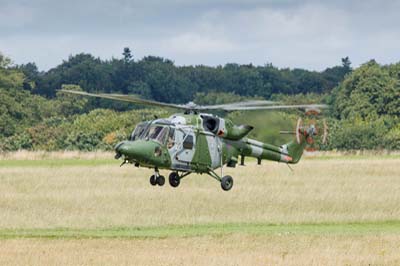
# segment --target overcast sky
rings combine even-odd
[[[69,56],[83,51],[102,58],[121,57],[123,47],[130,47],[136,60],[148,55],[158,55],[172,60],[178,65],[223,65],[230,62],[260,65],[271,63],[279,67],[298,67],[317,70],[339,64],[342,57],[349,56],[354,67],[373,58],[382,64],[400,62],[400,1],[382,0],[347,1],[243,0],[177,0],[169,1],[145,0],[141,1],[127,0],[68,0],[63,1],[51,0],[0,0],[0,51],[11,58],[17,64],[35,62],[41,70],[47,70],[59,64]]]

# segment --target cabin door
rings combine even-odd
[[[191,161],[192,162],[195,151],[195,145],[196,141],[194,132],[192,130],[188,130],[178,129],[179,130],[175,130],[175,134],[176,152],[174,158],[176,160],[176,164],[181,166],[186,169],[188,169],[190,165]]]

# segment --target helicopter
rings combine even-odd
[[[296,136],[294,140],[280,146],[265,143],[246,137],[255,127],[248,125],[235,125],[232,120],[209,113],[215,111],[277,110],[288,109],[304,109],[308,113],[318,114],[320,110],[329,106],[321,104],[283,105],[277,102],[262,100],[257,100],[215,105],[198,105],[192,102],[185,104],[166,103],[143,99],[131,95],[100,93],[90,93],[81,91],[65,90],[60,90],[60,92],[71,94],[115,100],[129,102],[136,104],[177,109],[184,112],[175,114],[167,118],[157,118],[137,124],[129,139],[122,141],[115,145],[115,159],[123,158],[121,166],[128,163],[138,167],[145,167],[154,169],[154,173],[149,179],[151,185],[163,186],[166,178],[160,174],[160,168],[172,171],[168,177],[169,184],[173,187],[178,187],[182,179],[193,173],[206,174],[218,181],[224,191],[229,191],[233,186],[233,178],[229,175],[223,175],[223,167],[235,167],[239,163],[244,166],[246,156],[256,158],[259,165],[263,159],[290,164],[295,164],[299,162],[306,147],[312,145],[319,132],[314,122],[308,126],[304,126],[300,117],[294,131],[284,131],[283,134],[292,134]],[[327,127],[324,120],[323,137],[323,143],[327,140]],[[220,167],[220,174],[216,171]]]

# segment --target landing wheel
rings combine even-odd
[[[221,188],[226,191],[228,191],[232,188],[233,184],[233,178],[231,176],[227,175],[228,176],[224,176],[221,180]]]
[[[157,184],[157,180],[155,175],[152,175],[150,178],[150,183],[153,187],[154,186]]]
[[[165,183],[165,177],[163,176],[158,176],[156,180],[156,181],[159,186],[163,186]]]
[[[179,173],[173,172],[169,175],[169,184],[173,187],[178,187],[180,183],[180,178],[178,174]]]

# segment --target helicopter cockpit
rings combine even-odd
[[[167,145],[168,149],[172,148],[175,142],[174,139],[175,129],[168,125],[153,123],[152,125],[151,122],[143,122],[138,124],[131,136],[132,141],[140,139],[151,140],[155,141],[163,145]]]

